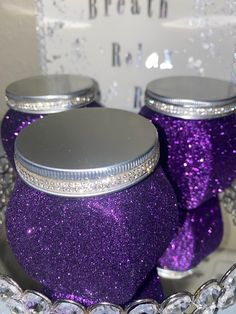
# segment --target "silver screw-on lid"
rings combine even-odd
[[[236,85],[230,82],[211,78],[187,76],[177,76],[175,77],[169,77],[157,79],[150,82],[147,86],[145,96],[145,104],[152,109],[165,115],[186,119],[208,119],[220,117],[231,114],[236,110]]]
[[[123,189],[132,185],[146,177],[154,170],[159,158],[159,146],[156,128],[148,120],[136,114],[122,110],[99,108],[86,108],[79,110],[73,110],[48,116],[23,129],[17,138],[15,146],[15,163],[19,174],[25,182],[39,190],[52,194],[77,197],[103,194]]]
[[[62,74],[60,75],[43,75],[26,78],[12,83],[6,89],[6,100],[9,107],[14,110],[26,113],[41,114],[46,114],[64,111],[73,108],[82,107],[90,103],[95,99],[97,91],[96,83],[93,79],[79,75],[68,75]]]

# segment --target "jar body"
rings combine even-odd
[[[236,176],[236,115],[233,114],[219,118],[207,120],[186,120],[163,115],[153,111],[146,106],[141,109],[140,114],[152,121],[157,128],[160,137],[161,151],[161,164],[167,176],[175,189],[179,204],[183,208],[188,209],[192,209],[196,208],[206,201],[215,196],[229,186]]]
[[[220,206],[217,197],[216,197],[209,200],[197,208],[193,211],[180,211],[180,224],[178,232],[159,261],[159,268],[168,269],[176,271],[187,271],[197,266],[204,258],[217,249],[223,237],[223,225]]]
[[[75,300],[87,305],[103,301],[121,304],[127,303],[133,296],[148,274],[154,267],[173,237],[178,223],[178,212],[174,193],[161,168],[158,166],[153,174],[137,184],[124,190],[105,195],[91,197],[73,198],[68,198],[49,195],[34,189],[18,178],[6,214],[7,238],[13,251],[19,262],[30,276],[41,283],[56,298],[60,299],[67,298]]]
[[[157,273],[157,268],[155,267],[148,275],[142,284],[138,289],[133,297],[133,301],[135,301],[143,299],[152,299],[158,302],[158,303],[162,303],[164,300],[164,294],[162,290],[162,286],[160,280],[160,278]]]
[[[14,165],[14,146],[15,140],[18,135],[23,128],[39,119],[44,117],[46,115],[42,114],[33,114],[25,113],[13,110],[14,109],[9,109],[6,113],[2,121],[1,130],[2,143],[5,151],[9,160],[10,160],[11,164]],[[93,102],[86,106],[87,107],[101,107],[101,105],[96,102]]]

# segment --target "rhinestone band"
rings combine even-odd
[[[213,107],[202,107],[194,105],[194,103],[192,107],[188,106],[181,106],[174,104],[168,104],[154,100],[146,96],[145,100],[145,104],[150,108],[160,113],[171,116],[186,119],[205,119],[221,117],[227,115],[234,113],[236,109],[236,104],[228,104],[223,106]]]
[[[94,91],[84,96],[77,96],[73,98],[63,99],[59,98],[61,99],[56,98],[54,99],[40,100],[31,101],[27,102],[26,100],[18,101],[20,100],[15,100],[6,96],[6,100],[7,104],[11,109],[22,112],[29,113],[36,113],[45,114],[63,111],[78,106],[85,106],[95,100],[95,93]]]
[[[35,172],[30,171],[24,166],[15,157],[15,164],[18,172],[24,181],[30,185],[38,189],[47,193],[65,196],[73,196],[75,197],[99,195],[123,189],[136,183],[143,179],[151,173],[157,165],[159,157],[159,153],[155,148],[155,153],[143,162],[125,172],[123,172],[113,175],[107,175],[100,178],[93,179],[75,180],[63,180],[46,177],[33,173]]]
[[[145,299],[136,301],[130,304],[124,309],[118,305],[107,303],[107,302],[96,304],[87,308],[75,302],[66,300],[57,301],[53,304],[47,297],[35,291],[28,290],[24,291],[10,278],[6,276],[0,275],[0,307],[1,313],[11,313],[26,314],[30,313],[39,314],[63,314],[67,313],[82,314],[139,314],[143,313],[148,314],[178,314],[191,313],[196,314],[211,313],[215,313],[219,310],[225,309],[235,304],[236,290],[236,263],[230,269],[222,278],[219,282],[215,280],[210,280],[200,287],[193,295],[187,292],[179,292],[169,297],[160,304],[151,299]]]

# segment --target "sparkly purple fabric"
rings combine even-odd
[[[67,298],[78,301],[86,305],[104,301],[120,304],[124,304],[130,301],[150,271],[154,268],[175,234],[179,221],[176,199],[172,189],[159,165],[154,173],[139,183],[122,191],[100,196],[79,198],[68,198],[49,195],[32,188],[24,183],[18,178],[8,206],[6,215],[7,237],[13,251],[19,262],[30,276],[38,281],[51,291],[51,296],[58,298]]]
[[[236,115],[233,114],[225,117],[207,120],[185,120],[171,117],[160,114],[144,106],[141,110],[140,114],[152,121],[158,129],[161,146],[161,164],[168,178],[174,187],[181,207],[187,209],[192,209],[197,207],[229,186],[236,177]]]
[[[172,270],[181,271],[185,271],[195,267],[208,255],[214,251],[219,245],[222,239],[223,233],[223,225],[219,203],[218,199],[216,197],[209,200],[193,211],[188,212],[184,211],[182,212],[181,223],[177,234],[159,261],[159,267]]]
[[[44,117],[44,115],[33,114],[29,114],[20,112],[10,109],[9,109],[5,115],[2,121],[1,130],[2,143],[8,157],[12,165],[14,165],[14,146],[15,140],[18,135],[20,131],[28,125],[37,120]],[[87,107],[101,107],[101,105],[95,102],[90,103],[92,104],[87,105]]]

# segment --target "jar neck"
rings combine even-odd
[[[47,114],[60,112],[73,109],[85,107],[86,106],[94,101],[95,101],[96,95],[94,91],[92,91],[84,95],[67,98],[51,98],[53,97],[38,99],[31,99],[23,98],[20,100],[16,100],[12,98],[6,97],[6,101],[9,108],[16,111],[24,113],[35,114]]]
[[[159,100],[151,97],[146,94],[145,99],[145,105],[152,110],[161,114],[173,117],[178,118],[189,120],[196,120],[213,119],[230,115],[235,113],[236,109],[236,103],[224,104],[205,104],[202,102],[186,102],[176,103],[174,102],[166,103]]]

